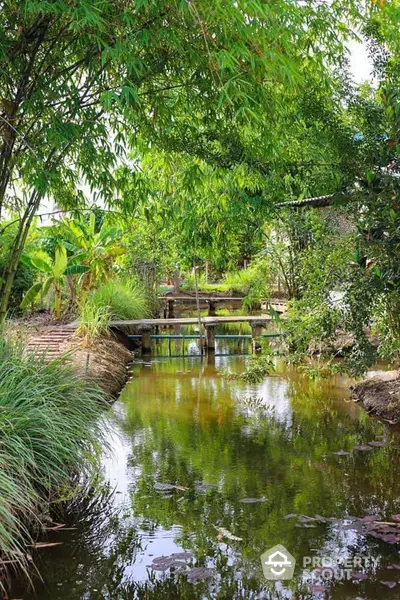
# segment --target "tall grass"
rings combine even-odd
[[[81,308],[76,334],[83,339],[85,345],[89,345],[99,338],[107,334],[110,320],[131,320],[144,318],[150,316],[154,307],[154,301],[139,281],[134,279],[113,279],[101,284],[89,294]]]
[[[0,559],[15,560],[24,567],[24,548],[30,539],[30,532],[41,527],[50,503],[71,489],[71,481],[79,472],[83,482],[97,469],[97,460],[103,434],[99,419],[107,405],[96,385],[81,379],[65,361],[56,361],[46,364],[43,357],[24,354],[21,348],[0,339]]]
[[[107,307],[109,311],[111,319],[139,319],[148,316],[151,311],[151,302],[142,284],[134,279],[115,279],[100,284],[97,289],[92,292],[87,300],[89,304],[96,308]]]
[[[109,333],[109,326],[111,318],[110,310],[108,306],[97,306],[93,303],[87,301],[80,310],[78,325],[75,331],[75,335],[81,338],[83,346],[90,346],[94,341],[100,337],[106,337]]]

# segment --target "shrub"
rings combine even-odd
[[[0,339],[0,557],[18,561],[24,567],[23,547],[30,541],[30,531],[41,525],[51,502],[72,491],[71,482],[78,472],[82,482],[87,481],[97,469],[99,452],[104,428],[99,419],[107,405],[98,387],[78,376],[67,361],[58,360],[46,364],[43,356],[25,355],[22,348]]]

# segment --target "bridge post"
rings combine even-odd
[[[168,302],[168,318],[174,318],[174,308],[175,300],[171,299],[169,299]]]
[[[253,352],[257,352],[261,350],[261,346],[260,339],[258,339],[262,336],[262,332],[264,325],[265,327],[264,321],[258,320],[253,320],[255,321],[251,321],[252,335],[252,342]]]
[[[208,302],[208,316],[216,316],[216,303],[210,299],[210,300],[206,301]]]
[[[206,341],[207,349],[211,351],[215,351],[215,342],[216,326],[216,322],[211,322],[213,323],[206,323],[205,327],[206,329]]]
[[[140,327],[139,332],[142,336],[142,343],[141,345],[143,354],[150,354],[152,348],[151,344],[151,340],[152,326],[148,324],[144,324]]]

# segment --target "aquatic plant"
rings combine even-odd
[[[0,339],[0,558],[11,560],[24,567],[26,561],[25,546],[31,539],[32,531],[40,531],[52,502],[62,497],[74,497],[72,481],[78,472],[81,482],[87,482],[97,469],[100,444],[102,440],[104,428],[99,419],[107,405],[98,387],[94,383],[81,379],[66,360],[59,360],[46,363],[44,356],[25,354],[22,348]]]
[[[271,354],[260,356],[254,356],[250,358],[250,362],[245,371],[240,374],[239,378],[248,383],[257,383],[261,381],[272,372],[276,369]]]
[[[228,379],[237,379],[245,381],[247,383],[259,383],[267,376],[276,370],[273,358],[273,352],[268,348],[262,356],[251,356],[245,371],[241,373],[232,373],[228,374]]]

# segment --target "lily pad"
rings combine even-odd
[[[351,576],[352,580],[357,581],[362,581],[368,579],[368,575],[366,573],[360,572],[355,572],[357,573],[352,573]]]
[[[385,447],[388,445],[385,442],[381,441],[370,441],[372,442],[368,442],[368,446],[369,445],[373,447]]]
[[[336,451],[332,452],[333,455],[340,456],[346,456],[350,455],[350,452],[343,450],[338,450],[340,451]]]
[[[394,588],[397,584],[397,582],[393,581],[380,581],[380,583],[381,583],[389,588]]]
[[[373,448],[369,445],[357,445],[352,449],[359,451],[371,451],[372,449]]]

